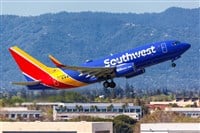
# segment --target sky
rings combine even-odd
[[[63,11],[70,12],[80,12],[85,11],[102,12],[123,13],[144,13],[161,12],[165,10],[170,7],[175,7],[190,8],[196,8],[200,7],[200,1],[198,0],[0,0],[0,14],[7,15],[7,14],[11,15],[28,16],[35,16],[47,13],[55,13]]]

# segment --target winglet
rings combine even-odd
[[[50,60],[58,67],[64,67],[66,66],[61,63],[61,62],[51,55],[49,55]]]

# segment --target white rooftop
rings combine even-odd
[[[93,105],[104,106],[108,106],[112,104],[114,106],[121,106],[125,104],[126,103],[69,103],[55,102],[42,102],[34,103],[30,102],[26,102],[21,104],[22,106],[26,106],[35,105],[33,104],[38,105],[45,105],[43,106],[47,105],[52,106],[59,105],[57,106],[62,105],[73,106],[78,105],[89,106]],[[132,103],[128,103],[127,102],[128,106],[133,106],[135,105]],[[136,107],[141,107],[139,106],[134,106]]]
[[[27,111],[29,109],[26,107],[3,107],[5,108],[0,108],[0,111]]]
[[[184,133],[188,132],[195,133],[199,133],[200,131],[200,123],[142,123],[141,126],[141,133],[147,133],[152,132],[159,133],[157,132],[162,133],[160,132],[165,133],[174,132],[179,133],[183,133],[184,131]]]
[[[169,111],[199,111],[200,113],[200,108],[167,108],[164,110]]]

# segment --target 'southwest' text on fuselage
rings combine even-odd
[[[132,53],[126,53],[117,58],[109,59],[105,59],[104,61],[105,67],[115,66],[116,65],[130,61],[134,59],[141,58],[139,57],[144,57],[148,55],[150,55],[156,53],[155,47],[154,46],[150,46],[152,47],[142,50]]]

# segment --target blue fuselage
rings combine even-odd
[[[166,61],[170,60],[173,61],[179,58],[186,50],[190,48],[190,44],[184,43],[174,40],[170,41],[165,41],[153,43],[145,45],[129,50],[116,54],[100,59],[92,61],[87,62],[81,65],[81,66],[94,68],[95,67],[114,67],[118,68],[118,66],[127,65],[127,69],[129,65],[130,66],[133,66],[133,72],[131,71],[122,71],[119,73],[116,72],[112,78],[117,77],[125,77],[131,73],[132,74],[138,70],[142,70],[146,67],[150,66]],[[63,68],[63,71],[71,76],[76,79],[83,82],[88,83],[92,83],[102,81],[102,80],[103,79],[99,78],[92,77],[85,75],[80,76],[80,73],[76,71],[68,70],[64,70]],[[120,71],[120,66],[119,69]]]

